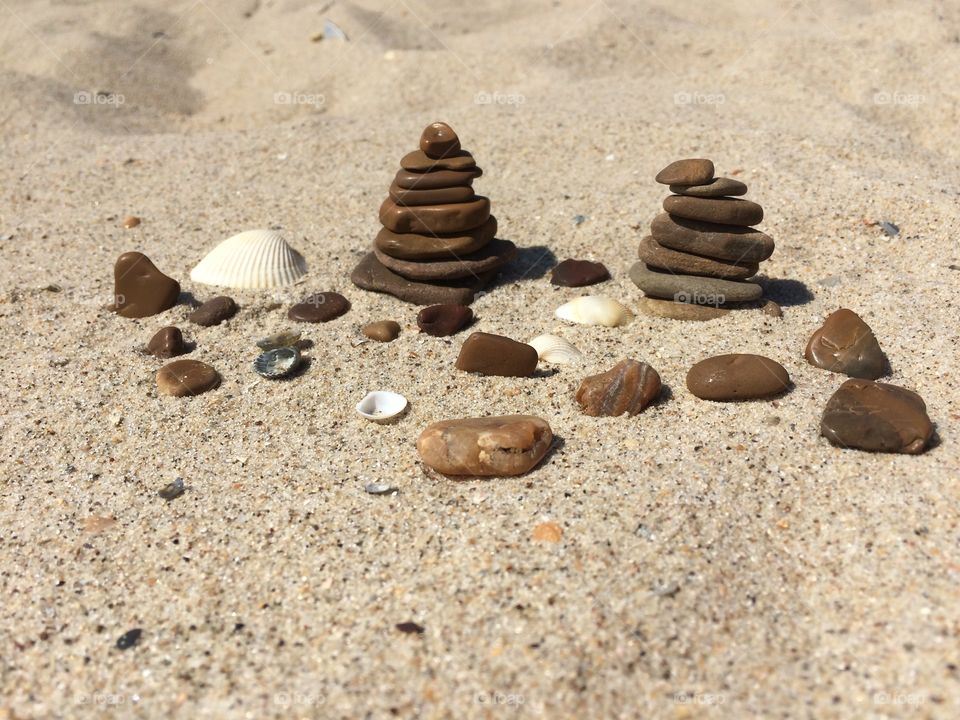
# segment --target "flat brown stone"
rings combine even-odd
[[[705,184],[697,185],[670,185],[670,191],[676,194],[707,198],[731,196],[740,196],[747,193],[747,185],[740,181],[724,177],[718,177]]]
[[[396,321],[388,320],[371,322],[362,328],[362,332],[365,337],[378,342],[391,342],[399,336],[401,329],[400,325]]]
[[[379,218],[382,225],[391,231],[397,233],[445,234],[463,233],[482,225],[490,217],[490,200],[482,196],[476,196],[469,202],[411,207],[399,205],[388,197],[380,207]]]
[[[412,190],[401,188],[393,182],[389,189],[389,197],[399,205],[410,206],[436,205],[452,203],[460,203],[469,201],[475,196],[471,186],[454,186],[429,190]]]
[[[693,254],[680,252],[660,245],[653,237],[647,236],[640,243],[638,255],[647,265],[684,274],[697,275],[736,280],[743,280],[755,275],[758,270],[758,263],[737,263],[719,260]]]
[[[661,389],[661,380],[657,371],[647,364],[630,359],[624,359],[607,372],[585,378],[576,393],[575,398],[584,414],[591,416],[619,416],[626,413],[632,416],[639,413],[658,397]]]
[[[147,345],[147,352],[152,355],[159,358],[166,359],[184,354],[186,350],[182,333],[180,329],[174,326],[168,326],[160,329],[151,339]]]
[[[770,257],[775,249],[774,241],[764,233],[749,227],[700,222],[673,216],[667,213],[660,213],[651,224],[651,235],[662,246],[707,257],[738,262],[760,262]]]
[[[472,276],[497,269],[508,263],[516,256],[517,250],[515,244],[507,240],[493,239],[478,251],[455,258],[430,261],[414,261],[395,258],[381,251],[375,246],[374,251],[381,264],[396,273],[412,280],[445,280]]]
[[[443,122],[434,122],[425,128],[421,135],[419,145],[421,151],[429,158],[443,158],[458,153],[461,149],[460,141],[455,131],[447,124]]]
[[[870,451],[920,454],[928,445],[933,433],[933,426],[927,413],[925,404],[919,395],[911,391],[894,385],[863,379],[851,379],[844,382],[828,401],[821,420],[821,434],[833,444],[843,447]]]
[[[179,283],[158,270],[146,255],[138,252],[128,252],[121,255],[115,263],[114,272],[115,279],[114,302],[110,308],[119,315],[129,318],[141,318],[154,315],[173,307],[177,302],[180,291]]]
[[[692,304],[717,306],[732,302],[744,302],[759,299],[763,292],[762,287],[755,283],[660,271],[647,267],[642,261],[636,263],[630,268],[629,275],[632,281],[649,296]]]
[[[198,395],[215,388],[220,384],[220,375],[214,368],[202,362],[188,359],[182,359],[164,365],[156,374],[156,380],[159,392],[164,395],[179,397]]]
[[[437,472],[453,476],[515,476],[529,472],[544,458],[554,440],[550,425],[542,418],[525,415],[512,415],[499,417],[469,418],[437,422],[427,427],[417,439],[417,449],[422,461]]]
[[[235,301],[231,298],[227,296],[218,296],[202,304],[191,313],[188,319],[195,324],[202,326],[215,326],[234,316],[238,311],[238,307]]]
[[[479,373],[485,375],[524,377],[531,375],[537,367],[538,357],[536,349],[530,345],[503,336],[481,332],[473,332],[462,345],[455,367],[463,371]]]
[[[351,307],[350,302],[341,294],[334,292],[322,292],[313,294],[293,306],[288,311],[288,319],[296,321],[313,323],[328,322],[346,313]]]
[[[763,210],[760,205],[748,200],[733,198],[704,198],[676,195],[671,195],[663,200],[663,209],[670,214],[692,220],[721,224],[743,226],[751,226],[760,223],[763,219]]]
[[[857,378],[876,379],[884,374],[884,354],[870,327],[855,313],[849,309],[841,308],[830,315],[819,329],[814,332],[805,348],[805,358],[810,364],[823,369]]]
[[[672,162],[658,173],[655,179],[658,183],[670,185],[699,185],[707,183],[713,179],[715,170],[713,162],[707,159],[683,159]]]
[[[381,229],[375,239],[376,249],[392,257],[409,260],[449,260],[473,253],[479,250],[492,240],[496,234],[498,227],[496,217],[491,215],[483,225],[463,233],[428,235],[413,233],[395,233],[385,228]]]
[[[407,154],[401,158],[400,164],[402,169],[412,172],[428,172],[436,170],[468,170],[476,166],[473,156],[466,150],[460,150],[440,158],[432,158],[422,151],[418,149]]]
[[[469,307],[462,305],[441,304],[429,306],[421,310],[417,316],[417,324],[421,331],[429,335],[437,337],[451,336],[467,325],[473,318],[473,312]]]
[[[469,305],[473,300],[476,292],[484,288],[496,276],[496,271],[484,273],[479,276],[447,281],[438,281],[431,283],[418,282],[410,280],[394,273],[381,264],[374,253],[370,252],[360,261],[351,274],[351,280],[357,286],[368,291],[387,293],[403,301],[419,305],[446,304],[458,304]]]
[[[702,399],[717,401],[733,401],[768,397],[785,391],[790,386],[790,378],[785,368],[774,360],[763,356],[751,354],[726,354],[708,358],[697,363],[689,370],[686,379],[687,388],[693,394]]]
[[[610,279],[610,273],[603,263],[583,260],[566,259],[553,268],[551,272],[551,284],[566,287],[584,287]]]
[[[649,297],[639,298],[637,305],[639,312],[649,316],[689,321],[705,321],[715,319],[729,314],[730,310],[726,308],[682,302],[678,302]]]
[[[427,172],[413,172],[402,169],[395,174],[394,183],[401,188],[416,190],[425,190],[436,189],[454,186],[471,186],[474,179],[481,176],[483,171],[480,167],[474,167],[466,170],[435,170]]]

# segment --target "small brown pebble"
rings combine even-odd
[[[875,380],[884,374],[884,354],[870,327],[854,312],[848,309],[841,308],[827,317],[824,323],[810,338],[805,350],[805,358],[812,365],[829,371],[843,374],[853,377]]]
[[[547,453],[553,441],[553,435],[548,423],[540,417],[522,415],[498,417],[469,418],[437,422],[427,427],[417,439],[417,449],[423,463],[443,474],[454,476],[511,476],[524,474],[537,465]]]
[[[141,224],[141,218],[134,216],[127,216],[123,222],[123,227],[127,229],[135,228]]]
[[[189,320],[194,323],[201,326],[215,326],[234,316],[237,312],[239,308],[233,299],[227,296],[219,296],[205,302],[190,314]]]
[[[659,374],[650,365],[630,359],[624,359],[607,372],[585,378],[576,393],[575,398],[584,413],[590,416],[619,416],[626,412],[631,416],[639,413],[658,397],[661,389],[661,380]]]
[[[391,320],[384,320],[367,324],[363,327],[362,332],[365,337],[378,342],[391,342],[399,336],[401,329],[399,323]]]
[[[780,393],[789,387],[790,379],[786,369],[774,360],[763,356],[751,354],[727,354],[708,358],[697,363],[689,371],[686,378],[686,384],[689,391],[701,399],[717,401],[731,401],[761,398]]]
[[[655,180],[659,183],[669,185],[682,185],[689,186],[704,185],[710,183],[714,177],[714,163],[708,159],[683,159],[672,162],[657,174]]]
[[[151,339],[147,345],[147,352],[152,355],[159,358],[167,359],[184,354],[186,350],[181,329],[174,326],[168,326],[160,329]]]
[[[439,304],[424,308],[417,314],[417,324],[421,331],[429,335],[440,337],[453,335],[467,325],[473,319],[473,313],[470,307],[457,304]]]
[[[559,286],[572,287],[579,287],[592,285],[610,279],[610,274],[604,263],[573,259],[565,259],[551,270],[551,284]]]
[[[157,388],[161,394],[175,397],[194,396],[215,388],[220,384],[220,375],[214,368],[202,362],[188,359],[184,359],[171,362],[161,368],[156,375]]]
[[[556,543],[560,542],[563,533],[561,528],[557,523],[548,521],[539,524],[534,527],[532,533],[532,540],[537,541]]]
[[[447,124],[443,122],[435,122],[425,128],[421,136],[419,144],[421,151],[431,158],[441,158],[454,155],[461,150],[461,143],[455,131]]]
[[[464,342],[456,362],[456,368],[466,372],[474,372],[486,375],[525,377],[530,375],[535,371],[538,361],[538,355],[536,349],[529,345],[503,336],[475,331]]]
[[[330,321],[346,313],[350,308],[350,302],[342,295],[335,292],[322,292],[311,295],[289,309],[287,318],[296,321],[315,323]]]
[[[426,631],[424,627],[411,621],[396,624],[396,629],[405,634],[422,634]]]
[[[781,306],[777,303],[768,299],[761,308],[762,312],[767,316],[780,318],[783,317],[783,312]]]

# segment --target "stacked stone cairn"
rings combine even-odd
[[[490,199],[475,194],[471,184],[483,172],[469,152],[462,149],[457,135],[449,125],[438,121],[428,126],[421,135],[419,149],[405,155],[378,214],[383,228],[376,237],[372,251],[364,257],[351,275],[353,282],[363,289],[388,293],[402,300],[421,305],[444,304],[469,304],[477,291],[487,286],[500,269],[516,255],[516,247],[512,242],[496,239],[497,221],[490,211]]]
[[[738,180],[714,176],[714,163],[706,159],[686,159],[671,163],[656,176],[656,182],[668,185],[672,194],[663,201],[664,212],[653,219],[649,236],[643,239],[639,248],[640,261],[631,268],[630,277],[648,297],[681,303],[717,308],[732,303],[753,301],[761,298],[763,291],[759,284],[747,281],[758,272],[759,263],[770,257],[774,250],[774,240],[753,227],[763,220],[763,209],[759,204],[736,196],[746,195],[747,186]]]

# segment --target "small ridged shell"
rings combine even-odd
[[[284,377],[294,372],[301,362],[301,353],[296,347],[281,347],[264,352],[256,358],[253,364],[254,370],[263,377],[274,379]]]
[[[269,230],[250,230],[235,235],[223,241],[204,257],[192,271],[190,277],[195,283],[240,289],[265,289],[279,287],[293,284],[307,272],[305,259],[286,242],[279,233]]]
[[[582,296],[567,303],[558,308],[555,312],[557,318],[580,324],[614,327],[627,324],[633,319],[633,313],[619,302],[602,296]]]
[[[563,338],[553,335],[546,334],[535,337],[527,343],[535,348],[541,361],[553,364],[579,364],[585,356],[572,344]]]

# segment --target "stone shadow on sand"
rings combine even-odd
[[[518,247],[517,255],[503,270],[491,286],[492,287],[503,284],[538,279],[544,277],[557,263],[556,255],[549,247],[542,245],[536,245],[527,247]]]
[[[791,279],[768,278],[761,282],[764,288],[764,297],[775,302],[782,307],[801,305],[809,303],[815,296],[805,283]]]

